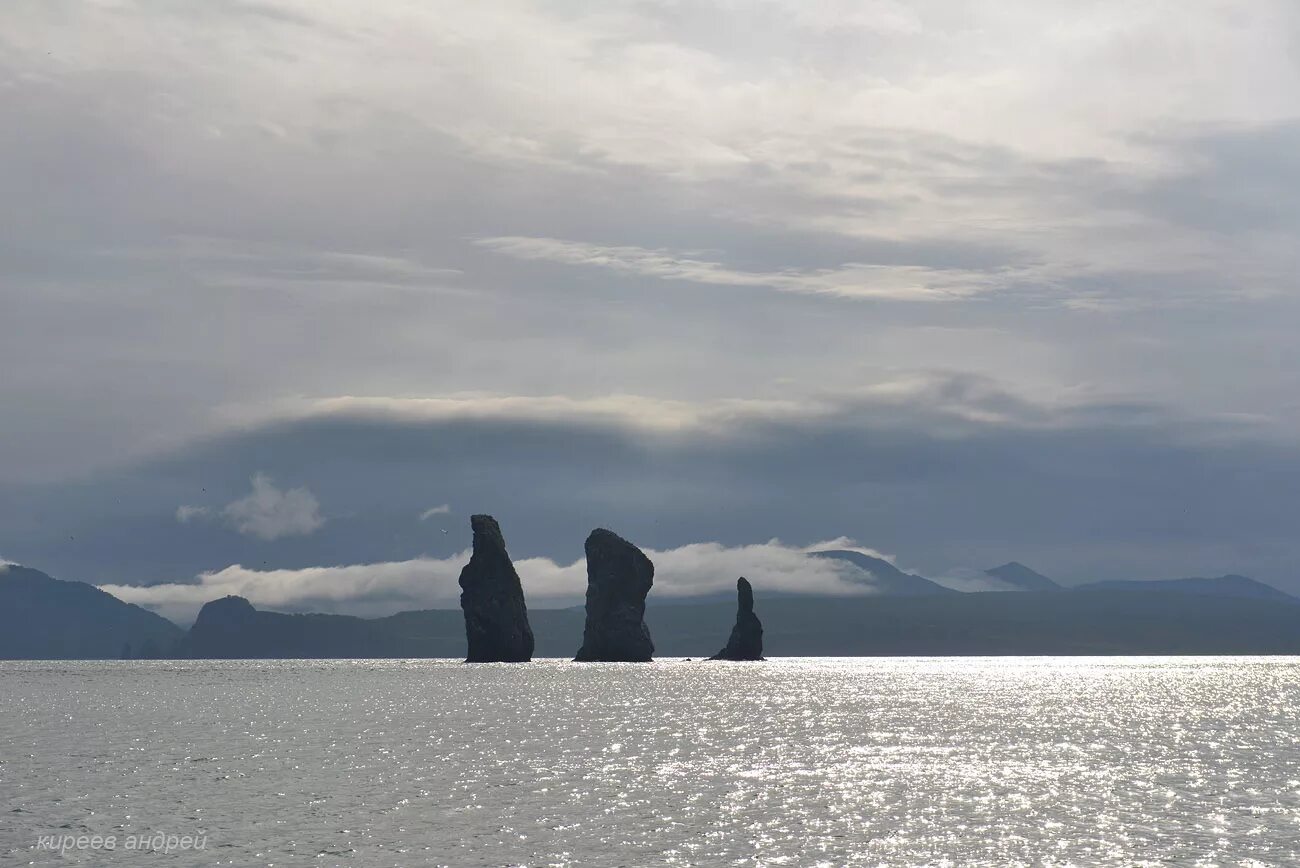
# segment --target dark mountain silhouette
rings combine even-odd
[[[986,570],[986,574],[1018,590],[1037,591],[1045,591],[1060,590],[1061,586],[1049,578],[1033,570],[1018,562],[1014,561]]]
[[[1154,593],[1174,593],[1221,597],[1273,600],[1278,602],[1297,603],[1299,599],[1274,587],[1242,575],[1230,574],[1225,576],[1207,578],[1197,577],[1164,580],[1102,581],[1076,586],[1073,590],[1112,591]]]
[[[136,605],[126,603],[92,585],[80,582],[57,580],[38,570],[16,565],[0,566],[0,659],[113,659],[123,657],[168,657],[185,632],[169,621]]]
[[[885,560],[849,550],[826,550],[809,553],[814,556],[848,562],[868,574],[860,578],[861,583],[875,588],[878,593],[894,596],[953,594],[958,592],[918,575],[904,573]]]
[[[464,657],[466,652],[465,621],[461,610],[432,610],[405,612],[383,618],[372,619],[330,614],[289,614],[257,610],[243,597],[230,596],[204,604],[182,647],[186,656],[196,658],[342,658],[365,657]]]
[[[998,655],[1113,654],[1300,654],[1300,606],[1279,606],[1271,600],[1128,591],[1028,592],[1018,591],[903,597],[869,597],[834,600],[790,599],[764,609],[764,643],[767,655]],[[675,638],[687,632],[680,620],[669,629],[654,611],[649,616],[668,653],[677,654]]]

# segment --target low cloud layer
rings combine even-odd
[[[128,602],[143,605],[181,624],[189,624],[204,603],[230,594],[245,597],[259,607],[284,612],[323,612],[369,616],[379,616],[410,609],[458,607],[459,594],[458,577],[471,552],[463,551],[446,558],[420,558],[407,561],[285,570],[255,570],[237,564],[218,571],[200,575],[196,583],[143,586],[102,584],[100,588]],[[872,592],[869,574],[844,562],[807,556],[806,551],[828,548],[858,548],[851,540],[838,539],[799,549],[777,541],[729,548],[717,543],[696,543],[664,551],[646,550],[656,569],[653,594],[663,597],[693,596],[734,589],[736,577],[745,576],[761,591],[855,596]],[[585,560],[562,564],[547,558],[525,558],[515,562],[531,606],[556,607],[579,604],[586,590]]]

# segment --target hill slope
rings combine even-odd
[[[954,594],[958,592],[918,575],[904,573],[885,560],[849,550],[827,550],[809,553],[813,556],[838,560],[854,565],[864,573],[860,580],[862,584],[872,587],[880,594],[899,596]]]
[[[160,616],[135,605],[126,603],[89,584],[55,579],[37,570],[17,565],[0,566],[0,659],[118,659],[128,652],[130,656],[168,656],[184,634],[180,628]]]
[[[1018,562],[1013,561],[984,571],[986,574],[1018,590],[1035,591],[1046,591],[1061,590],[1060,585],[1049,578],[1029,568]]]

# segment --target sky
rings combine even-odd
[[[1064,582],[1242,573],[1300,593],[1300,400],[1300,296],[1300,6],[1285,0],[1249,2],[701,0],[440,2],[305,0],[7,0],[0,16],[0,553],[57,576],[108,585],[146,605],[196,605],[206,586],[284,608],[380,613],[413,604],[452,605],[471,512],[493,513],[542,594],[580,594],[582,538],[605,525],[657,554],[661,587],[682,595],[724,587],[744,568],[783,589],[834,591],[838,578],[807,567],[802,551],[830,540],[885,554],[904,569],[957,580],[1013,558]]]

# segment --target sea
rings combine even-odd
[[[4,662],[0,671],[0,865],[303,866],[1265,866],[1300,865],[1300,658],[1182,657],[1100,658],[775,658],[758,664],[669,659],[649,664],[579,664],[558,660],[478,666],[447,660]]]

